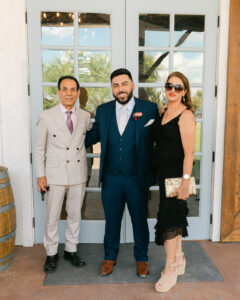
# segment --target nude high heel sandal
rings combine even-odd
[[[185,257],[183,252],[180,252],[176,253],[176,259],[177,271],[177,275],[183,275],[185,273],[186,263]]]
[[[177,282],[177,267],[176,263],[170,263],[166,265],[170,268],[175,268],[175,270],[173,273],[169,274],[165,274],[162,272],[160,278],[155,285],[155,288],[156,292],[166,292],[170,290]]]

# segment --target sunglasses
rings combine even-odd
[[[172,83],[168,82],[165,84],[165,87],[166,91],[171,91],[174,87],[175,91],[175,92],[179,93],[184,90],[184,86],[179,84],[173,85]]]

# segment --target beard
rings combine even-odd
[[[116,95],[113,95],[116,101],[122,105],[124,105],[128,103],[131,99],[133,95],[133,90],[131,90],[127,96],[127,99],[125,101],[121,101]]]

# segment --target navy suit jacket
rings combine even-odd
[[[153,150],[152,126],[158,115],[158,108],[156,104],[149,101],[135,98],[135,105],[133,109],[132,115],[129,117],[131,118],[135,112],[141,112],[142,116],[138,119],[134,121],[136,124],[136,139],[137,173],[139,183],[140,187],[147,188],[153,184],[152,164]],[[97,108],[95,121],[91,130],[87,132],[86,137],[85,143],[87,147],[100,141],[101,143],[100,170],[99,173],[99,185],[103,178],[104,166],[104,162],[106,154],[107,144],[108,130],[112,114],[115,110],[116,100],[111,101],[101,105]],[[150,121],[151,123],[150,125],[146,124]]]

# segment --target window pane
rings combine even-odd
[[[202,89],[200,88],[192,88],[191,90],[191,94],[195,115],[197,118],[201,118],[202,116]]]
[[[195,156],[194,159],[192,174],[193,177],[195,177],[196,183],[196,184],[200,184],[200,165],[201,157],[199,156]]]
[[[186,75],[190,83],[202,83],[203,69],[203,53],[201,52],[175,52],[174,55],[174,70],[180,71]]]
[[[86,93],[87,101],[85,99],[85,104],[84,108],[90,112],[92,116],[93,117],[94,117],[96,110],[98,106],[99,105],[108,101],[111,99],[111,95],[110,90],[109,88],[84,88]],[[80,89],[80,102],[81,100],[81,93],[83,93]]]
[[[157,216],[158,209],[160,200],[159,191],[159,190],[155,191],[150,191],[149,194],[148,211],[148,218],[156,218]]]
[[[111,60],[111,56],[110,51],[79,51],[79,81],[81,82],[85,82],[106,83],[110,82]]]
[[[150,51],[152,52],[144,51],[140,51],[139,54],[139,82],[164,82],[166,79],[168,75],[169,71],[169,65],[168,52],[160,52]]]
[[[79,38],[79,45],[82,46],[110,46],[111,42],[110,35],[110,15],[108,14],[90,13],[79,13],[78,18],[79,34],[78,32]]]
[[[139,88],[139,90],[138,97],[142,99],[148,100],[157,104],[160,109],[163,105],[164,105],[166,100],[164,97],[164,89],[162,88]]]
[[[105,220],[104,212],[101,199],[101,192],[99,191],[95,191],[93,192],[89,191],[85,193],[85,196],[83,202],[82,211],[81,209],[82,219],[85,220]]]
[[[196,125],[196,132],[195,147],[195,152],[200,152],[201,150],[201,130],[202,124],[201,122],[197,122]]]
[[[139,19],[139,46],[160,47],[168,47],[169,45],[169,19],[170,19],[169,15],[149,14],[140,14]]]
[[[82,219],[89,220],[103,220],[105,219],[102,205],[101,196],[101,192],[99,191],[88,191],[85,195],[83,203],[82,212]],[[96,187],[98,186],[99,176],[100,158],[91,158],[87,157],[88,163],[88,176],[87,187]],[[100,152],[100,143],[97,143],[97,144],[91,147],[87,148],[87,153],[92,153],[99,154]]]
[[[200,198],[200,190],[197,190],[197,196],[191,196],[185,201],[187,201],[187,205],[189,209],[188,217],[198,217],[199,215],[199,206],[200,202],[199,204]]]
[[[182,15],[175,15],[174,36],[174,46],[177,47],[203,47],[204,45],[204,16]]]
[[[43,45],[73,45],[74,38],[73,17],[74,17],[73,13],[53,12],[42,12],[41,16],[42,42]]]
[[[60,102],[60,99],[58,98],[57,91],[57,87],[52,87],[44,86],[43,89],[43,109],[45,110],[50,108],[54,106]]]
[[[66,75],[70,75],[74,76],[74,64],[73,53],[72,51],[54,50],[43,50],[42,53],[42,62],[43,78],[43,82],[58,82],[59,77]]]

